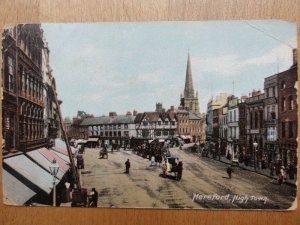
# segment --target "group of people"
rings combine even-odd
[[[175,173],[175,176],[176,180],[180,181],[182,177],[183,165],[182,161],[179,161],[178,164],[175,162],[173,163],[170,171],[168,171],[168,172],[173,173],[171,172]],[[165,179],[167,176],[167,167],[166,162],[164,162],[162,166],[162,175]]]
[[[280,171],[276,171],[277,176],[278,176],[277,180],[279,185],[281,185],[285,181],[287,180],[287,176],[286,171],[284,166],[281,166],[279,170]],[[227,174],[228,174],[228,178],[231,179],[232,177],[232,175],[233,169],[231,165],[229,165],[226,170]],[[270,170],[270,175],[273,176],[274,176],[274,172],[276,169],[274,165],[271,170],[271,167]]]

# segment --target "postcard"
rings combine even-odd
[[[278,20],[246,20],[240,21],[150,22],[94,23],[61,23],[21,24],[7,27],[2,33],[2,83],[2,147],[3,201],[5,205],[101,208],[126,208],[260,210],[291,210],[297,208],[297,143],[298,109],[297,102],[298,72],[296,24]]]

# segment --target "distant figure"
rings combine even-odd
[[[98,197],[98,193],[95,188],[92,188],[92,192],[90,193],[90,197],[89,206],[92,207],[97,207]]]
[[[126,170],[125,173],[128,174],[129,174],[130,164],[130,162],[128,158],[126,162],[125,161],[125,166]]]
[[[182,161],[179,161],[177,168],[177,179],[178,181],[181,180],[182,177],[183,165]]]
[[[232,175],[233,170],[230,164],[227,168],[227,173],[229,177],[230,180]]]
[[[287,180],[286,179],[285,167],[284,166],[281,166],[280,172],[278,178],[278,184],[280,185],[285,181],[283,180]]]
[[[167,167],[166,163],[163,163],[162,168],[163,176],[165,179],[166,175]]]

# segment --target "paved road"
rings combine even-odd
[[[183,173],[182,180],[178,181],[168,178],[163,178],[159,175],[161,172],[161,168],[157,166],[150,166],[150,161],[134,154],[130,151],[121,150],[118,152],[109,153],[109,159],[98,159],[99,149],[86,149],[84,156],[85,162],[85,168],[82,172],[82,181],[83,187],[90,189],[95,186],[99,193],[98,207],[113,207],[130,208],[128,207],[188,208],[245,209],[286,209],[291,207],[296,195],[296,189],[287,185],[279,185],[274,181],[267,177],[251,172],[237,168],[234,169],[233,175],[232,179],[228,179],[226,172],[227,165],[209,158],[201,157],[186,150],[179,150],[175,148],[170,152],[179,157],[183,162]],[[131,162],[130,175],[124,174],[124,163],[128,158]]]

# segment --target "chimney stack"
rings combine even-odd
[[[117,116],[116,112],[109,112],[109,117],[113,117]]]
[[[297,50],[295,47],[293,50],[293,65],[296,65],[297,63]]]
[[[137,113],[139,113],[135,110],[133,110],[133,116],[137,116]]]
[[[129,110],[126,114],[126,116],[132,116],[132,114]]]

